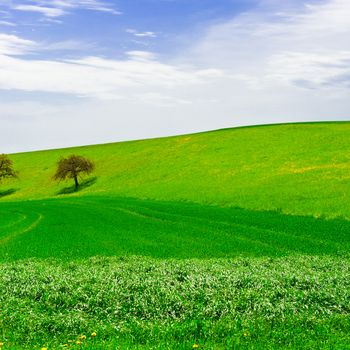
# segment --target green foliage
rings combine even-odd
[[[0,181],[7,178],[13,178],[17,177],[17,176],[13,168],[13,163],[11,159],[6,155],[4,154],[0,154]]]
[[[85,348],[106,349],[126,348],[169,349],[191,349],[193,344],[200,344],[203,349],[245,348],[286,349],[302,348],[315,349],[346,349],[350,341],[349,327],[350,323],[350,261],[349,256],[337,257],[302,257],[222,260],[156,260],[144,258],[97,258],[81,261],[64,263],[54,260],[42,261],[32,260],[0,265],[0,320],[0,341],[4,341],[8,348],[16,345],[31,348],[45,346],[56,349],[67,342],[73,348],[79,347],[67,341],[78,340],[81,335],[88,337],[83,341]],[[90,337],[91,332],[98,334],[95,338]]]
[[[99,255],[115,256],[140,255],[161,258],[215,258],[243,256],[284,256],[293,254],[337,254],[350,250],[350,221],[338,219],[334,220],[316,219],[312,217],[290,216],[277,212],[257,212],[235,208],[226,208],[179,202],[165,202],[108,197],[84,197],[1,203],[0,208],[0,261],[15,260],[34,257],[43,258],[55,257],[67,260],[89,257]]]
[[[53,178],[58,181],[70,179],[74,179],[75,183],[75,190],[79,187],[78,179],[84,174],[89,175],[93,171],[95,167],[94,163],[90,160],[81,156],[77,155],[71,155],[67,158],[61,158],[57,164],[56,172]]]
[[[96,184],[72,195],[111,195],[168,200],[185,200],[203,203],[236,206],[251,209],[261,209],[274,210],[280,208],[287,213],[350,217],[350,185],[350,145],[349,141],[350,123],[316,123],[312,124],[295,124],[231,129],[199,134],[167,138],[84,147],[70,149],[18,154],[11,156],[22,176],[18,184],[19,189],[5,200],[20,198],[30,199],[56,196],[63,186],[52,181],[57,159],[68,156],[73,153],[92,159],[96,162]]]

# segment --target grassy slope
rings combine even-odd
[[[85,155],[95,160],[97,167],[96,174],[96,183],[84,189],[79,195],[113,195],[166,200],[185,200],[203,203],[230,205],[253,209],[271,209],[282,208],[285,213],[337,216],[350,216],[350,185],[350,144],[349,139],[350,123],[339,123],[292,124],[231,129],[184,136],[56,150],[11,155],[20,174],[19,181],[2,184],[2,200],[42,198],[56,196],[65,184],[56,185],[51,179],[57,159],[68,154],[75,153]],[[6,197],[6,191],[13,188],[17,191]]]
[[[349,321],[350,223],[346,220],[283,215],[281,211],[267,212],[250,210],[282,208],[285,213],[350,217],[349,187],[350,161],[349,123],[329,123],[269,126],[226,130],[178,137],[12,155],[21,179],[0,185],[0,340],[4,349],[30,349],[47,346],[51,349],[60,349],[65,342],[69,348],[104,349],[190,349],[195,342],[204,349],[348,349],[350,344]],[[77,194],[57,195],[67,184],[56,185],[51,179],[57,158],[74,152],[88,156],[97,162],[96,179]],[[239,206],[246,209],[211,206],[207,204]],[[134,254],[158,258],[127,257]],[[90,338],[91,331],[97,331],[97,338]],[[77,345],[82,334],[88,337]],[[97,255],[120,256],[90,258]]]

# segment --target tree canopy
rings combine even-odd
[[[94,163],[90,160],[82,156],[76,155],[72,155],[67,158],[61,158],[57,164],[57,169],[53,179],[60,181],[63,180],[72,179],[74,180],[76,190],[79,186],[79,182],[78,179],[84,174],[90,174],[95,168]]]
[[[4,154],[0,154],[0,181],[5,178],[15,178],[17,177],[16,173],[13,168],[13,163],[12,161],[8,156]]]

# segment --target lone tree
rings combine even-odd
[[[77,190],[79,186],[79,182],[78,179],[81,178],[82,174],[89,174],[93,171],[95,167],[94,163],[90,160],[81,156],[77,155],[72,155],[67,158],[61,158],[57,164],[57,169],[53,179],[60,181],[70,179],[74,179],[75,185],[75,189]]]
[[[0,154],[0,181],[6,178],[15,178],[18,176],[17,175],[13,168],[13,163],[11,159],[6,155],[4,154]]]

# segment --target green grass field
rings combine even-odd
[[[82,197],[78,198],[56,199],[5,203],[0,206],[0,260],[10,261],[28,258],[57,258],[65,260],[74,260],[101,255],[108,256],[128,256],[132,255],[165,258],[189,259],[228,258],[243,256],[256,257],[270,256],[274,257],[301,254],[325,255],[343,254],[350,251],[350,222],[343,219],[326,220],[310,217],[290,216],[275,212],[260,212],[243,209],[174,202],[98,197]]]
[[[314,123],[239,128],[177,137],[10,155],[20,179],[0,183],[0,349],[76,348],[99,349],[191,349],[196,344],[205,349],[350,349],[350,158],[349,123]],[[96,162],[96,172],[84,181],[79,191],[75,192],[71,183],[55,183],[52,178],[57,160],[72,153],[84,155]]]
[[[78,195],[115,195],[121,197],[144,198],[162,200],[182,200],[200,203],[236,206],[251,209],[282,210],[287,213],[350,217],[350,203],[347,199],[350,195],[350,144],[349,140],[350,122],[336,123],[290,124],[283,125],[239,128],[175,137],[40,152],[15,154],[12,158],[19,173],[19,181],[1,184],[2,200],[51,198],[60,193],[70,192],[69,184],[56,184],[52,179],[57,161],[60,157],[76,153],[89,157],[96,162],[95,176]]]

